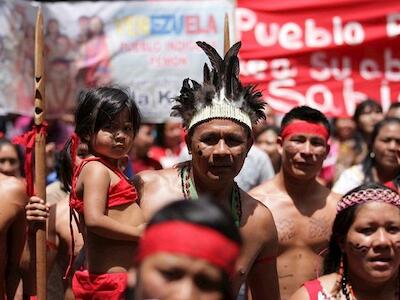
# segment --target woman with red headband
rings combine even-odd
[[[166,206],[153,216],[140,242],[138,256],[138,282],[135,299],[203,299],[207,300],[232,299],[230,280],[240,250],[241,240],[239,233],[231,217],[210,201],[202,199],[201,201],[178,201]]]
[[[324,271],[325,275],[315,280],[307,282],[292,296],[291,300],[326,300],[333,299],[354,300],[358,299],[391,300],[399,300],[400,233],[400,195],[383,185],[371,183],[360,186],[347,193],[338,203],[337,208],[338,212],[333,226],[327,255],[324,261]]]

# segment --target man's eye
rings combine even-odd
[[[218,290],[221,283],[212,279],[210,279],[207,275],[203,274],[200,274],[195,276],[194,280],[199,289],[203,290],[204,291],[213,291]]]
[[[391,226],[388,228],[388,232],[393,234],[398,233],[400,232],[400,228],[396,226]]]
[[[166,270],[160,270],[160,272],[166,280],[171,281],[177,280],[181,279],[184,275],[184,274],[183,270],[177,269],[168,269]]]
[[[218,139],[214,137],[210,136],[209,137],[205,137],[201,139],[201,142],[211,145],[217,144],[218,143]]]
[[[236,146],[241,144],[244,142],[240,139],[236,138],[230,138],[228,139],[227,139],[226,143],[228,144],[226,145],[232,146]]]

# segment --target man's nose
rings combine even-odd
[[[229,148],[228,146],[222,138],[217,144],[214,153],[214,155],[228,155],[229,153]]]
[[[305,141],[301,148],[301,152],[302,154],[306,154],[307,155],[312,153],[312,146],[310,142],[311,141],[306,140],[308,141]]]
[[[198,299],[198,296],[196,290],[197,290],[193,281],[191,278],[185,278],[183,279],[182,279],[181,283],[178,289],[177,290],[176,297],[173,299],[180,300],[194,300]]]

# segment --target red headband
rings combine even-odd
[[[171,221],[153,225],[146,230],[140,241],[138,253],[138,261],[141,262],[148,256],[160,252],[174,253],[186,255],[197,258],[203,259],[216,266],[223,269],[228,275],[232,275],[234,268],[235,262],[239,254],[239,246],[234,242],[223,235],[212,229],[204,226],[189,223],[181,221]]]
[[[320,124],[301,120],[295,120],[287,125],[281,132],[280,136],[281,136],[283,140],[294,134],[304,133],[309,134],[314,134],[318,135],[322,137],[326,140],[328,140],[329,136],[328,129],[327,131],[326,127]]]
[[[396,192],[389,189],[385,189],[377,188],[379,189],[368,188],[368,189],[357,191],[345,196],[338,202],[337,207],[337,213],[351,206],[359,204],[363,204],[368,202],[375,201],[383,202],[394,205],[400,208],[400,196]]]

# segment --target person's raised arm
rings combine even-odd
[[[58,252],[59,238],[56,232],[55,223],[55,218],[56,204],[50,207],[47,203],[45,204],[44,200],[35,196],[31,196],[25,208],[26,219],[28,222],[28,245],[26,245],[23,257],[24,286],[25,292],[32,295],[36,294],[35,287],[35,283],[36,277],[31,275],[35,272],[35,265],[33,259],[36,256],[34,228],[37,222],[46,222],[47,228],[46,244],[47,246],[47,258],[46,265],[48,275],[54,265],[56,256]]]
[[[104,165],[98,162],[91,162],[86,165],[81,172],[80,176],[83,187],[84,211],[84,219],[87,230],[100,236],[110,239],[132,241],[137,241],[140,237],[144,229],[145,223],[135,227],[126,225],[115,220],[107,216],[106,213],[107,200],[108,192],[111,181],[110,175]]]

